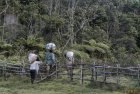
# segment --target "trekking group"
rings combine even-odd
[[[31,51],[28,53],[28,60],[30,64],[30,71],[31,83],[33,84],[37,75],[38,75],[39,71],[39,66],[42,62],[43,63],[39,56],[37,51],[35,50]],[[56,63],[56,58],[54,52],[55,48],[56,50],[56,45],[53,43],[49,43],[45,45],[46,50],[45,55],[45,60],[44,62],[47,66],[47,70],[50,75],[51,71],[51,70]],[[74,53],[71,51],[66,51],[64,54],[64,55],[66,59],[66,64],[68,77],[71,77],[70,79],[72,80],[72,73],[73,75],[72,69],[72,65],[74,61]]]

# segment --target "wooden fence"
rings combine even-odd
[[[134,66],[135,67],[129,66],[121,66],[120,64],[112,65],[105,64],[101,65],[101,64],[99,65],[95,63],[91,64],[73,64],[72,73],[72,75],[68,75],[66,65],[64,64],[57,63],[51,71],[53,72],[49,73],[48,74],[47,65],[44,64],[40,65],[40,69],[39,74],[37,81],[38,82],[42,81],[46,79],[51,76],[57,77],[66,75],[71,80],[75,80],[75,79],[79,80],[80,84],[83,84],[84,81],[88,81],[95,82],[102,78],[102,82],[106,83],[107,79],[115,79],[117,85],[118,84],[119,86],[120,82],[120,76],[127,76],[131,77],[139,82],[140,82],[140,65]],[[29,77],[29,65],[23,66],[25,65],[20,64],[2,63],[0,63],[0,76],[2,76],[7,80],[10,74],[21,75],[25,75]]]
[[[80,82],[82,85],[84,81],[90,81],[94,82],[99,81],[100,78],[102,78],[102,82],[106,83],[107,81],[107,79],[112,79],[116,81],[116,85],[117,83],[119,86],[120,82],[120,77],[123,76],[127,76],[132,78],[133,79],[138,81],[139,83],[140,81],[140,65],[134,66],[135,67],[129,66],[121,66],[120,64],[112,65],[105,64],[101,65],[99,65],[95,63],[91,64],[73,64],[73,71],[72,75],[73,73],[72,77],[68,76],[68,78],[76,79],[80,80]],[[65,65],[61,65],[61,69],[59,68],[58,76],[59,74],[59,76],[62,75],[69,75],[65,72],[63,72],[63,71],[62,68],[63,69]],[[61,70],[62,70],[61,72],[60,70]]]

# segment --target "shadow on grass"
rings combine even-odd
[[[122,86],[121,86],[115,83],[106,83],[98,81],[94,82],[90,82],[90,83],[86,85],[86,87],[96,89],[101,89],[111,91],[121,91],[126,87]]]

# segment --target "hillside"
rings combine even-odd
[[[44,45],[49,42],[54,42],[57,46],[56,52],[58,59],[62,58],[63,50],[71,49],[75,52],[76,58],[91,61],[91,59],[98,61],[105,61],[115,63],[139,63],[140,55],[140,11],[140,4],[139,0],[46,0],[0,0],[0,44],[1,42],[0,49],[0,59],[3,60],[6,56],[11,61],[18,61],[20,57],[23,59],[27,54],[29,50],[37,49],[41,52],[39,53],[43,61],[44,55],[45,50]]]

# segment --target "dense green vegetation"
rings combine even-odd
[[[0,62],[10,62],[15,63],[27,60],[27,54],[29,50],[33,50],[35,49],[39,50],[39,54],[44,61],[45,43],[52,42],[56,44],[57,48],[55,52],[58,60],[63,59],[63,52],[70,49],[74,51],[76,58],[91,62],[95,61],[100,62],[104,61],[106,62],[128,64],[140,63],[140,0],[0,0]],[[121,89],[116,88],[116,84],[112,84],[94,87],[90,82],[85,82],[82,87],[77,80],[69,83],[68,79],[64,78],[58,79],[52,79],[49,81],[45,81],[38,84],[30,85],[29,78],[23,77],[9,77],[8,81],[4,81],[2,77],[0,77],[0,93],[3,94],[61,94],[124,94],[125,89],[134,88],[138,86],[136,81],[122,76],[120,84]]]
[[[140,0],[1,0],[0,3],[0,50],[1,56],[0,54],[0,59],[4,59],[2,55],[9,56],[11,56],[10,59],[18,60],[17,55],[22,57],[26,55],[28,50],[34,49],[38,49],[43,60],[43,55],[45,50],[44,45],[49,42],[54,42],[57,46],[56,52],[59,59],[65,49],[72,49],[76,53],[76,57],[85,60],[98,60],[111,62],[116,63],[114,62],[127,63],[139,63],[140,55]]]

